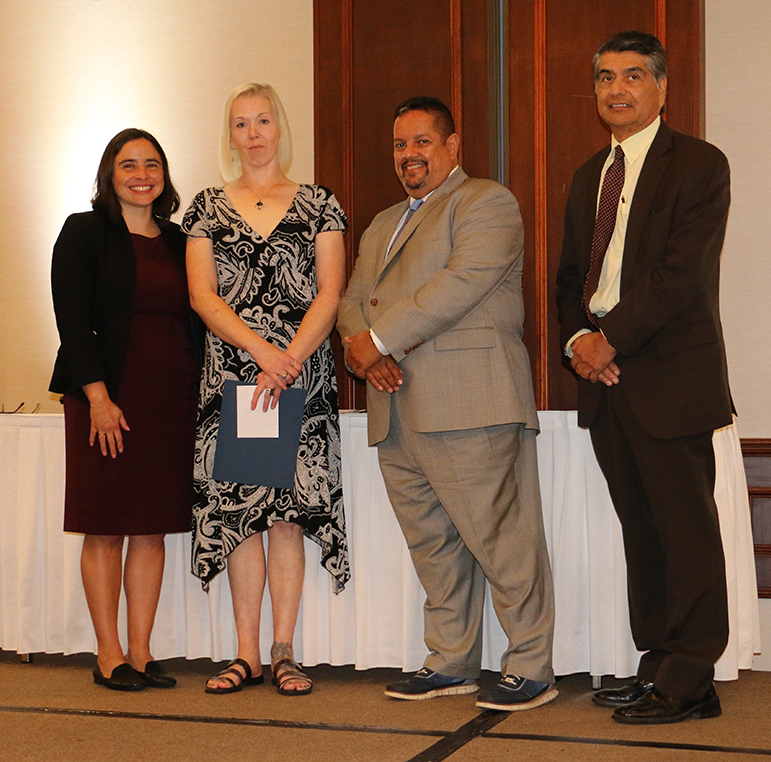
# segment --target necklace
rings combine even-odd
[[[272,189],[278,185],[284,180],[283,176],[267,189],[258,199],[254,206],[257,211],[261,211],[265,206],[263,201],[264,197],[268,195]],[[241,181],[246,188],[256,197],[259,195],[246,183],[242,176]]]

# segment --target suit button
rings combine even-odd
[[[372,298],[370,301],[371,306],[376,306],[378,305],[378,301],[377,298]]]

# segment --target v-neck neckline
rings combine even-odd
[[[234,203],[223,187],[219,188],[220,191],[233,212],[239,217],[250,231],[261,240],[267,242],[273,235],[278,228],[284,221],[295,206],[298,197],[301,191],[306,186],[300,182],[297,190],[294,195],[290,204],[286,211],[267,236],[263,236],[260,232],[253,228],[246,218],[239,212]]]

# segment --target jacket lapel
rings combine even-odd
[[[640,244],[643,228],[651,212],[651,204],[670,161],[669,151],[672,145],[672,129],[663,121],[652,143],[645,160],[635,189],[626,230],[621,277],[621,295],[627,292]]]
[[[387,259],[381,260],[381,264],[376,277],[376,283],[389,270],[393,263],[399,259],[406,244],[414,232],[426,219],[430,218],[434,210],[438,208],[444,199],[457,189],[468,177],[460,166],[452,175],[433,192],[429,200],[419,207],[400,234],[388,255]],[[409,199],[399,206],[401,212],[399,221],[409,205]],[[388,236],[382,249],[384,253],[394,229],[388,231]]]
[[[393,208],[393,212],[381,226],[377,233],[377,238],[374,245],[377,253],[377,262],[375,278],[375,284],[380,278],[389,266],[397,250],[396,244],[393,250],[386,255],[389,243],[396,227],[407,209],[409,205],[409,198],[402,203]]]

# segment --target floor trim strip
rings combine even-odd
[[[644,741],[522,733],[495,732],[491,729],[508,717],[510,713],[491,710],[484,711],[455,731],[306,722],[269,719],[214,716],[163,714],[73,708],[0,705],[0,712],[161,721],[331,731],[431,737],[440,739],[405,762],[442,762],[471,741],[478,738],[610,746],[765,756],[771,756],[771,749],[652,741]]]
[[[486,732],[483,737],[493,739],[500,739],[553,742],[577,744],[651,748],[673,750],[698,751],[767,756],[771,756],[771,749],[767,749],[747,747],[736,747],[668,742],[646,741],[560,736],[529,734]]]
[[[490,710],[485,710],[476,717],[455,731],[449,734],[434,744],[405,762],[442,762],[471,741],[481,736],[489,729],[508,717],[509,713]]]

